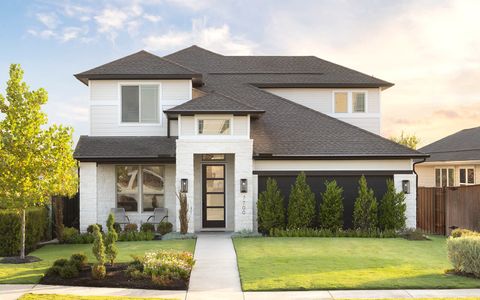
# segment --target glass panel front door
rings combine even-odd
[[[204,164],[202,172],[203,200],[203,228],[225,228],[225,165],[217,164]]]

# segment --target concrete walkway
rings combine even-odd
[[[212,299],[244,299],[243,294],[241,289],[239,273],[237,267],[236,255],[231,238],[231,235],[227,233],[199,233],[197,237],[195,252],[195,258],[196,262],[191,274],[189,288],[187,295],[187,300]]]

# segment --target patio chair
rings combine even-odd
[[[131,224],[129,223],[131,223],[128,217],[124,208],[111,208],[111,212],[114,216],[115,220],[115,222],[121,225]]]
[[[164,220],[168,221],[168,209],[166,208],[155,208],[154,210],[154,214],[147,219],[147,223],[151,223],[152,224],[157,225],[164,221]],[[151,221],[149,220],[154,219]]]

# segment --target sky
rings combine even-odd
[[[225,55],[313,55],[396,84],[382,93],[382,136],[397,136],[403,131],[409,134],[416,134],[425,145],[462,129],[480,126],[480,1],[474,0],[447,1],[435,0],[394,1],[356,0],[309,1],[261,0],[257,1],[199,0],[160,0],[76,1],[0,1],[0,93],[4,94],[10,63],[20,63],[25,72],[25,80],[32,89],[45,88],[49,94],[49,101],[45,107],[50,122],[73,126],[75,139],[88,133],[88,88],[72,76],[77,73],[143,49],[162,56],[194,44]]]

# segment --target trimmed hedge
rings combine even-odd
[[[448,256],[456,272],[471,274],[477,277],[480,277],[480,236],[470,235],[465,235],[456,238],[452,237],[448,238],[447,241]]]
[[[281,229],[275,229],[275,228],[270,231],[270,237],[323,237],[327,238],[334,237],[342,237],[365,238],[396,238],[400,236],[394,231],[390,230],[385,231],[381,231],[377,229],[367,231],[361,230],[340,230],[334,231],[326,229],[313,229],[309,228],[295,229],[289,229],[285,230]]]
[[[21,215],[19,212],[11,210],[0,210],[0,256],[16,256],[20,254],[21,236]],[[42,207],[27,209],[26,216],[26,253],[28,253],[35,249],[37,245],[45,236],[48,220],[48,216],[47,209]]]

